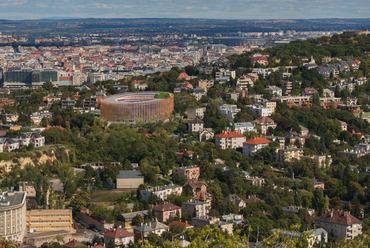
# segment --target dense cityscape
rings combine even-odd
[[[77,19],[79,20],[0,21],[0,247],[48,248],[92,247],[97,248],[142,247],[370,247],[370,38],[369,23],[363,19],[266,21],[167,19],[126,19]]]

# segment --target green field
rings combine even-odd
[[[132,192],[131,191],[125,190],[91,190],[92,203],[93,202],[103,202],[112,203],[116,201],[119,197],[121,195],[124,193],[128,192]]]

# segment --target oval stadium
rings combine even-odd
[[[155,94],[159,94],[161,92],[126,92],[128,93],[119,94],[106,97],[102,99],[101,106],[101,118],[105,118],[111,123],[121,122],[128,123],[136,123],[154,121],[159,120],[163,120],[169,117],[174,109],[174,98],[173,94],[165,93],[171,96],[168,98],[155,98]]]

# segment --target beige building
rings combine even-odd
[[[41,209],[39,210],[31,210],[26,212],[26,227],[27,231],[41,232],[58,231],[72,231],[72,209]]]
[[[116,188],[119,190],[131,190],[136,189],[138,188],[140,184],[144,184],[144,176],[142,176],[140,172],[136,171],[120,171],[119,175],[116,178]]]
[[[318,163],[319,167],[322,168],[330,167],[332,163],[332,160],[331,155],[313,155],[311,156],[302,156],[301,159],[311,159]]]
[[[226,101],[235,100],[233,101],[237,102],[239,97],[239,93],[233,92],[229,92],[227,93],[226,94]]]
[[[243,147],[243,144],[246,140],[246,136],[236,131],[237,132],[231,131],[224,131],[220,134],[215,136],[215,144],[219,146],[221,149],[234,148],[239,148]]]
[[[292,146],[293,147],[279,148],[275,148],[274,155],[275,161],[279,163],[292,162],[295,160],[300,160],[303,155],[303,149]]]
[[[184,167],[180,167],[176,168],[173,169],[173,173],[174,175],[178,175],[180,174],[184,175],[189,179],[198,179],[200,175],[200,168],[196,166],[188,166]]]
[[[182,213],[186,212],[191,216],[193,216],[194,212],[196,217],[200,217],[208,215],[209,211],[211,208],[211,202],[204,202],[196,200],[192,200],[194,201],[187,202],[183,202],[182,205]]]
[[[214,132],[213,134],[212,128],[205,128],[199,131],[199,140],[200,142],[204,142],[208,140],[213,138],[214,136]]]
[[[348,158],[349,161],[351,161],[355,159],[363,156],[367,154],[368,153],[363,151],[357,150],[349,150],[347,149],[343,151],[340,151],[337,153],[339,158],[343,159],[344,158]]]
[[[214,83],[214,81],[212,80],[199,80],[197,83],[197,87],[200,88],[206,88],[207,90],[212,87],[213,87]]]
[[[246,177],[245,180],[249,185],[254,186],[262,186],[266,183],[265,182],[264,178],[254,177]]]
[[[266,135],[267,133],[268,128],[270,128],[270,127],[274,129],[278,126],[277,125],[272,119],[268,117],[263,116],[251,122],[257,130],[257,131],[263,135]]]
[[[195,132],[199,132],[200,130],[204,130],[203,129],[204,124],[203,121],[198,117],[193,120],[189,122],[188,123],[188,131]]]
[[[5,192],[0,191],[0,236],[7,240],[11,240],[15,241],[22,242],[25,234],[26,228],[26,223],[25,219],[26,213],[26,192],[17,192],[12,189]]]
[[[192,220],[192,225],[195,227],[204,227],[208,225],[216,225],[224,231],[231,235],[233,234],[233,224],[235,223],[231,222],[221,221],[220,218],[208,216],[202,216],[200,217],[193,217]]]
[[[330,236],[335,238],[354,239],[358,236],[362,234],[362,222],[353,216],[348,212],[341,210],[331,210],[316,219],[316,226],[319,227],[322,225],[324,225]]]

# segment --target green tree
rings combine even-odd
[[[91,198],[89,194],[87,192],[83,191],[80,191],[76,193],[75,197],[71,202],[71,206],[73,206],[76,210],[80,210],[82,206],[83,207],[88,207],[91,203]]]
[[[132,221],[132,225],[136,226],[140,226],[144,221],[141,215],[137,214],[133,219]]]

